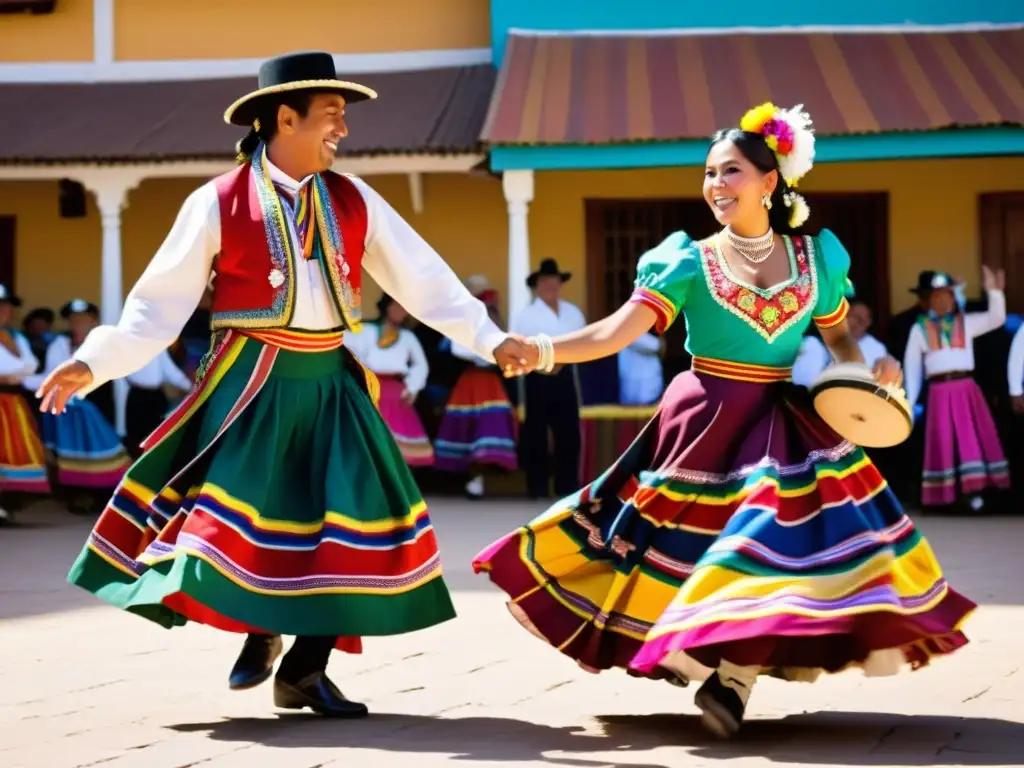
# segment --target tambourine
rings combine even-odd
[[[912,410],[902,389],[879,386],[870,368],[862,363],[836,363],[826,368],[809,389],[815,410],[825,423],[846,440],[863,447],[884,448],[900,444],[910,436],[913,426]]]

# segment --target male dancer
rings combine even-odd
[[[285,633],[298,636],[273,681],[275,705],[338,717],[365,716],[366,706],[346,699],[324,674],[331,648],[359,652],[361,635],[392,635],[432,626],[454,616],[426,506],[375,406],[376,382],[342,346],[342,333],[359,331],[362,267],[419,319],[514,373],[525,355],[520,343],[502,333],[438,255],[363,180],[330,172],[339,140],[346,136],[345,106],[377,96],[366,86],[338,80],[330,54],[299,52],[267,61],[259,71],[259,89],[237,100],[224,115],[229,123],[250,128],[240,145],[239,168],[202,186],[186,200],[170,233],[129,296],[118,325],[101,327],[39,387],[42,409],[60,413],[69,397],[140,369],[176,339],[214,274],[212,309],[213,343],[190,396],[144,443],[144,451],[109,502],[68,578],[111,603],[169,627],[191,620],[249,635],[229,679],[231,689],[251,688],[270,678]]]

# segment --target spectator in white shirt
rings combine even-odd
[[[532,372],[523,379],[525,420],[520,438],[520,464],[526,472],[528,496],[536,499],[549,497],[552,459],[549,447],[549,433],[554,439],[554,485],[556,496],[571,495],[580,486],[579,467],[581,445],[578,390],[575,366],[556,367],[550,374]],[[529,275],[526,283],[535,293],[536,299],[512,318],[510,331],[527,337],[539,334],[554,336],[582,329],[586,323],[584,316],[578,307],[560,298],[563,284],[571,278],[571,272],[562,272],[554,259],[545,259],[538,270]]]
[[[852,299],[846,319],[851,333],[856,340],[867,365],[872,368],[881,359],[889,354],[884,344],[867,331],[873,323],[873,314],[871,309],[862,299]],[[818,337],[814,335],[807,335],[802,342],[799,354],[793,370],[793,382],[799,386],[810,387],[818,377],[832,361],[831,355]]]
[[[648,405],[654,403],[661,397],[664,387],[661,353],[661,340],[654,333],[646,333],[617,354],[620,395],[620,405]]]

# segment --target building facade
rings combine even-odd
[[[524,278],[544,257],[553,257],[576,275],[565,294],[595,320],[627,297],[638,255],[675,228],[706,235],[714,223],[700,198],[702,166],[710,132],[736,123],[746,109],[768,99],[787,106],[802,102],[815,118],[819,135],[817,167],[802,186],[813,208],[812,225],[832,227],[854,255],[854,283],[881,322],[907,305],[918,270],[944,268],[978,286],[981,261],[1008,269],[1010,309],[1024,312],[1024,10],[1018,0],[995,0],[977,9],[953,0],[864,1],[854,6],[799,1],[779,6],[748,2],[695,6],[658,0],[430,0],[380,0],[374,3],[327,3],[320,0],[178,0],[174,4],[121,0],[6,0],[0,7],[0,278],[33,306],[59,306],[74,295],[100,303],[105,320],[117,318],[124,295],[163,239],[184,197],[205,180],[232,167],[237,131],[220,120],[225,106],[251,87],[260,59],[289,50],[321,48],[335,53],[339,73],[378,89],[379,100],[354,107],[336,168],[362,175],[464,276],[482,271],[506,298],[510,314],[530,300]]]
[[[950,0],[870,1],[852,5],[797,2],[780,5],[749,2],[697,5],[644,0],[621,3],[610,0],[493,0],[491,30],[498,81],[483,135],[494,171],[502,173],[509,210],[519,211],[510,239],[510,280],[517,285],[532,263],[550,255],[583,277],[571,290],[593,319],[614,310],[627,297],[639,254],[673,230],[682,228],[699,237],[712,232],[715,223],[700,198],[706,142],[715,129],[733,126],[748,108],[769,100],[786,107],[802,102],[815,119],[818,137],[817,166],[801,186],[812,207],[812,226],[832,227],[852,252],[854,284],[883,327],[890,314],[906,308],[918,271],[932,267],[961,275],[978,290],[980,262],[1007,269],[1010,310],[1024,311],[1024,6],[1011,0],[972,6]]]
[[[239,131],[221,121],[225,106],[253,87],[260,60],[289,50],[322,49],[335,53],[339,73],[377,89],[380,98],[349,110],[350,137],[342,144],[336,169],[361,174],[465,276],[492,259],[500,265],[493,276],[503,289],[505,215],[499,180],[488,172],[478,138],[493,86],[489,8],[483,0],[379,0],[373,3],[328,3],[321,0],[231,0],[154,3],[131,0],[5,0],[0,7],[0,108],[6,116],[0,129],[0,279],[22,295],[26,306],[59,306],[73,296],[98,302],[107,321],[117,318],[123,298],[164,237],[186,195],[209,178],[231,168]]]

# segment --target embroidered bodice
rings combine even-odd
[[[683,232],[676,232],[640,259],[633,300],[651,307],[658,315],[657,326],[663,331],[682,311],[687,327],[687,350],[691,355],[756,365],[791,366],[799,353],[801,339],[812,320],[822,327],[830,327],[842,321],[847,313],[849,254],[830,230],[823,230],[819,236],[783,236],[790,264],[790,278],[770,288],[760,288],[740,280],[730,271],[716,236],[696,243]]]

